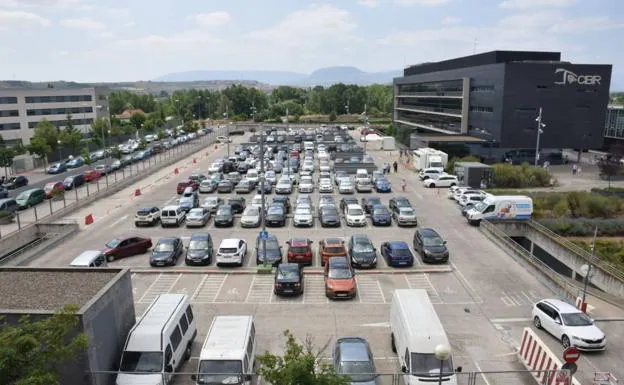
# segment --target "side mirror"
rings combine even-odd
[[[404,364],[401,368],[401,370],[403,373],[407,373],[408,371],[407,372],[407,368]]]
[[[252,381],[252,375],[250,374],[245,374],[244,376],[244,380],[247,381]]]
[[[446,239],[445,241],[444,239],[443,244],[446,245],[447,243]]]
[[[560,325],[562,324],[560,319],[558,317],[556,318],[555,319],[555,323],[559,325]]]
[[[190,377],[192,381],[197,381],[197,375],[193,374],[190,376]]]
[[[455,371],[458,373],[461,373],[463,371],[463,367],[462,366],[458,366]]]
[[[169,364],[165,366],[165,372],[170,373],[174,372],[173,371],[173,366],[170,364]]]

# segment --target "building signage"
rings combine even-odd
[[[563,68],[559,68],[555,70],[555,74],[559,74],[561,76],[561,80],[554,83],[560,85],[576,84],[585,85],[600,85],[601,79],[601,75],[585,75],[583,74],[579,75],[573,72]]]

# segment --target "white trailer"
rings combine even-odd
[[[444,170],[448,162],[448,156],[445,152],[441,151],[431,148],[420,148],[412,152],[413,158],[413,164],[414,168],[418,171],[428,168],[434,168],[439,169],[442,171]]]

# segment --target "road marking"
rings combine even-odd
[[[108,228],[112,228],[114,227],[121,222],[127,219],[128,217],[128,215],[125,215],[123,216],[108,226]]]
[[[491,385],[487,378],[483,372],[483,371],[475,359],[474,362],[476,368],[480,374],[484,381],[486,385]]]
[[[245,302],[248,302],[250,296],[252,292],[252,289],[254,285],[256,279],[256,275],[255,274],[252,278],[252,282],[251,283],[246,297]]]
[[[481,297],[477,294],[477,292],[467,279],[463,274],[453,262],[449,263],[453,269],[453,271],[457,274],[459,278],[468,289],[470,290],[471,294],[475,300],[476,303],[483,303],[483,301]]]
[[[381,295],[383,303],[387,303],[386,299],[384,294],[379,280],[377,280],[377,284],[379,289],[379,291]]]
[[[389,328],[390,326],[390,322],[379,322],[381,323],[376,323],[362,324],[359,326],[364,327],[374,327]]]
[[[494,319],[490,319],[490,322],[495,323],[510,323],[529,322],[533,320],[530,318],[496,318]]]
[[[442,304],[444,303],[433,285],[426,274],[422,273],[423,274],[405,274],[404,277],[410,289],[421,289],[426,290],[433,304]]]

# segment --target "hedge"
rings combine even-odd
[[[564,218],[559,219],[540,219],[538,222],[550,230],[564,237],[586,237],[593,236],[596,226],[598,229],[598,236],[620,236],[624,235],[624,219],[596,219],[582,218],[578,219]]]
[[[555,181],[549,171],[543,168],[530,166],[528,163],[523,163],[522,165],[518,166],[503,163],[493,165],[493,185],[497,188],[521,188],[544,187],[554,186]]]
[[[624,241],[618,241],[601,239],[597,239],[596,242],[595,253],[601,260],[609,262],[619,269],[624,270]],[[591,241],[576,240],[572,240],[572,242],[590,252],[591,252]]]

